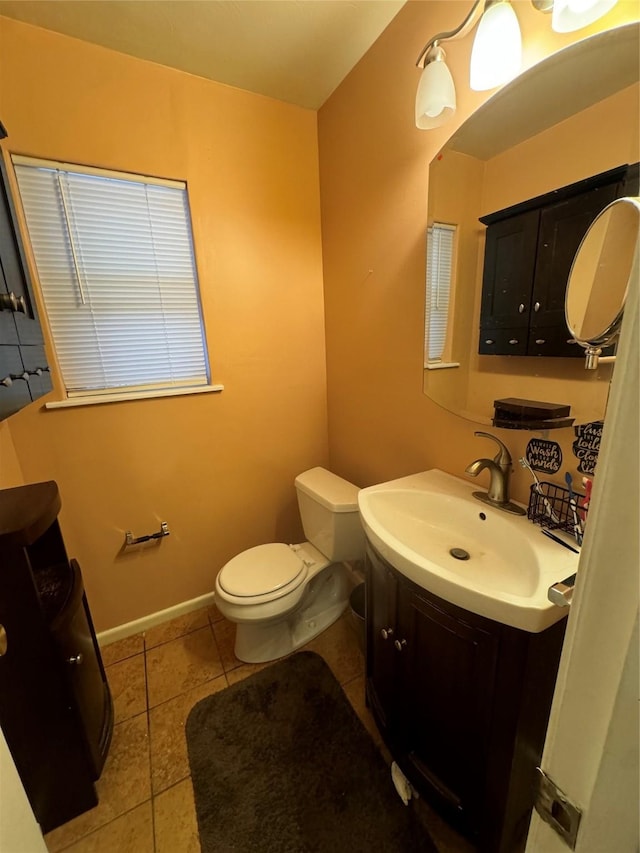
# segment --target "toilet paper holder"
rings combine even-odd
[[[125,534],[125,547],[136,545],[152,540],[158,539],[170,535],[167,522],[161,522],[161,527],[159,531],[155,533],[139,537],[134,537],[132,531],[127,531]]]

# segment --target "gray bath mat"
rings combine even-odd
[[[434,846],[411,805],[404,807],[393,786],[389,769],[322,657],[310,652],[302,652],[275,664],[226,689],[198,702],[189,715],[186,731],[202,853],[366,853],[437,853]]]

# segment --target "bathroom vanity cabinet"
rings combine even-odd
[[[61,504],[56,483],[47,482],[0,491],[0,724],[38,823],[44,833],[98,804],[94,782],[100,776],[107,754],[113,727],[113,707],[78,563],[68,559],[57,519]]]
[[[625,165],[480,218],[487,227],[482,290],[479,353],[484,355],[583,356],[583,350],[572,341],[566,325],[564,307],[566,287],[572,263],[581,241],[596,216],[613,200],[624,195],[637,185],[637,165]]]
[[[427,592],[397,572],[368,543],[366,561],[366,698],[384,739],[396,762],[416,789],[461,832],[470,837],[483,853],[508,853],[523,850],[533,803],[536,767],[541,756],[565,628],[564,619],[540,634],[530,634],[470,613]]]

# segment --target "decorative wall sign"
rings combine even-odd
[[[573,427],[577,439],[573,442],[573,454],[579,461],[577,470],[581,473],[590,475],[594,474],[597,463],[604,422],[602,421],[597,421]]]
[[[562,451],[560,445],[556,442],[543,439],[532,438],[529,442],[526,449],[526,458],[530,465],[534,470],[550,474],[557,473],[560,469],[562,462]]]

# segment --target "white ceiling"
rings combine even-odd
[[[0,14],[138,57],[311,109],[319,108],[373,43],[407,0],[92,0],[0,0]]]

